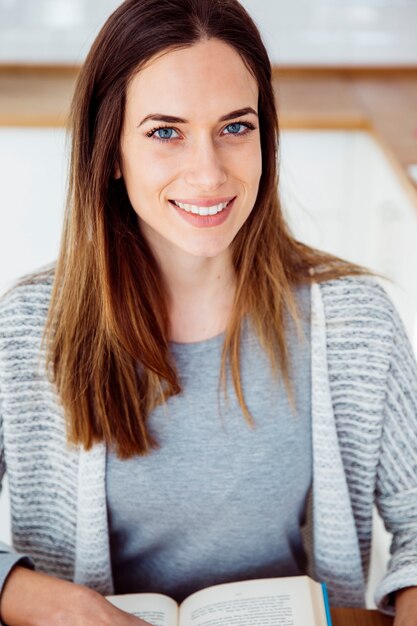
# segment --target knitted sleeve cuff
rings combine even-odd
[[[400,570],[388,573],[377,587],[374,598],[375,599],[375,603],[379,610],[389,615],[394,615],[395,613],[394,593],[399,590],[408,587],[417,587],[417,563],[415,564],[411,564],[401,568]]]

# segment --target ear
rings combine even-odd
[[[118,179],[122,178],[122,173],[120,167],[118,163],[116,163],[114,170],[114,175],[113,173],[114,179]]]

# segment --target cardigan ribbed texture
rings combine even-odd
[[[327,581],[332,606],[362,606],[370,556],[373,501],[378,508],[394,538],[389,570],[376,591],[376,604],[388,611],[388,595],[397,589],[417,584],[417,368],[411,348],[399,318],[385,292],[373,279],[350,277],[313,285],[311,289],[312,322],[311,333],[313,476],[311,515],[306,533],[310,564],[309,572],[317,579]],[[105,479],[106,446],[98,443],[88,452],[67,444],[63,412],[54,389],[43,372],[43,357],[38,354],[51,292],[51,279],[43,278],[16,287],[3,298],[0,307],[0,475],[7,471],[10,489],[13,543],[16,550],[31,556],[38,570],[87,585],[105,594],[113,593],[107,518]],[[7,551],[7,546],[0,546],[0,554]]]

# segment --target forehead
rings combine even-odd
[[[257,111],[258,89],[256,81],[235,49],[219,40],[212,39],[201,41],[189,47],[166,52],[152,60],[132,78],[127,91],[126,110],[127,115],[141,116],[156,112],[180,116],[187,119],[197,117],[202,118],[221,115],[235,109],[251,106]]]

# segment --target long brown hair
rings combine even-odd
[[[275,369],[281,373],[288,385],[289,371],[284,319],[287,313],[298,318],[293,291],[295,285],[362,272],[360,268],[342,262],[295,241],[284,222],[277,193],[278,126],[269,59],[255,24],[237,0],[126,0],[108,19],[92,46],[78,79],[71,113],[72,151],[67,208],[60,252],[54,275],[54,284],[45,334],[48,366],[67,416],[69,440],[88,449],[97,441],[112,443],[121,458],[149,452],[157,444],[148,431],[146,421],[150,411],[159,403],[182,391],[169,347],[169,324],[167,300],[158,266],[140,230],[136,214],[130,204],[123,181],[114,179],[115,167],[119,160],[119,147],[125,104],[126,89],[130,79],[150,59],[162,51],[192,45],[203,38],[216,38],[232,46],[239,54],[256,79],[259,89],[259,120],[262,156],[262,173],[257,200],[252,212],[232,243],[232,253],[237,285],[234,307],[227,327],[223,351],[222,380],[229,365],[234,387],[244,415],[250,420],[240,379],[239,356],[241,326],[244,316],[248,316]]]

